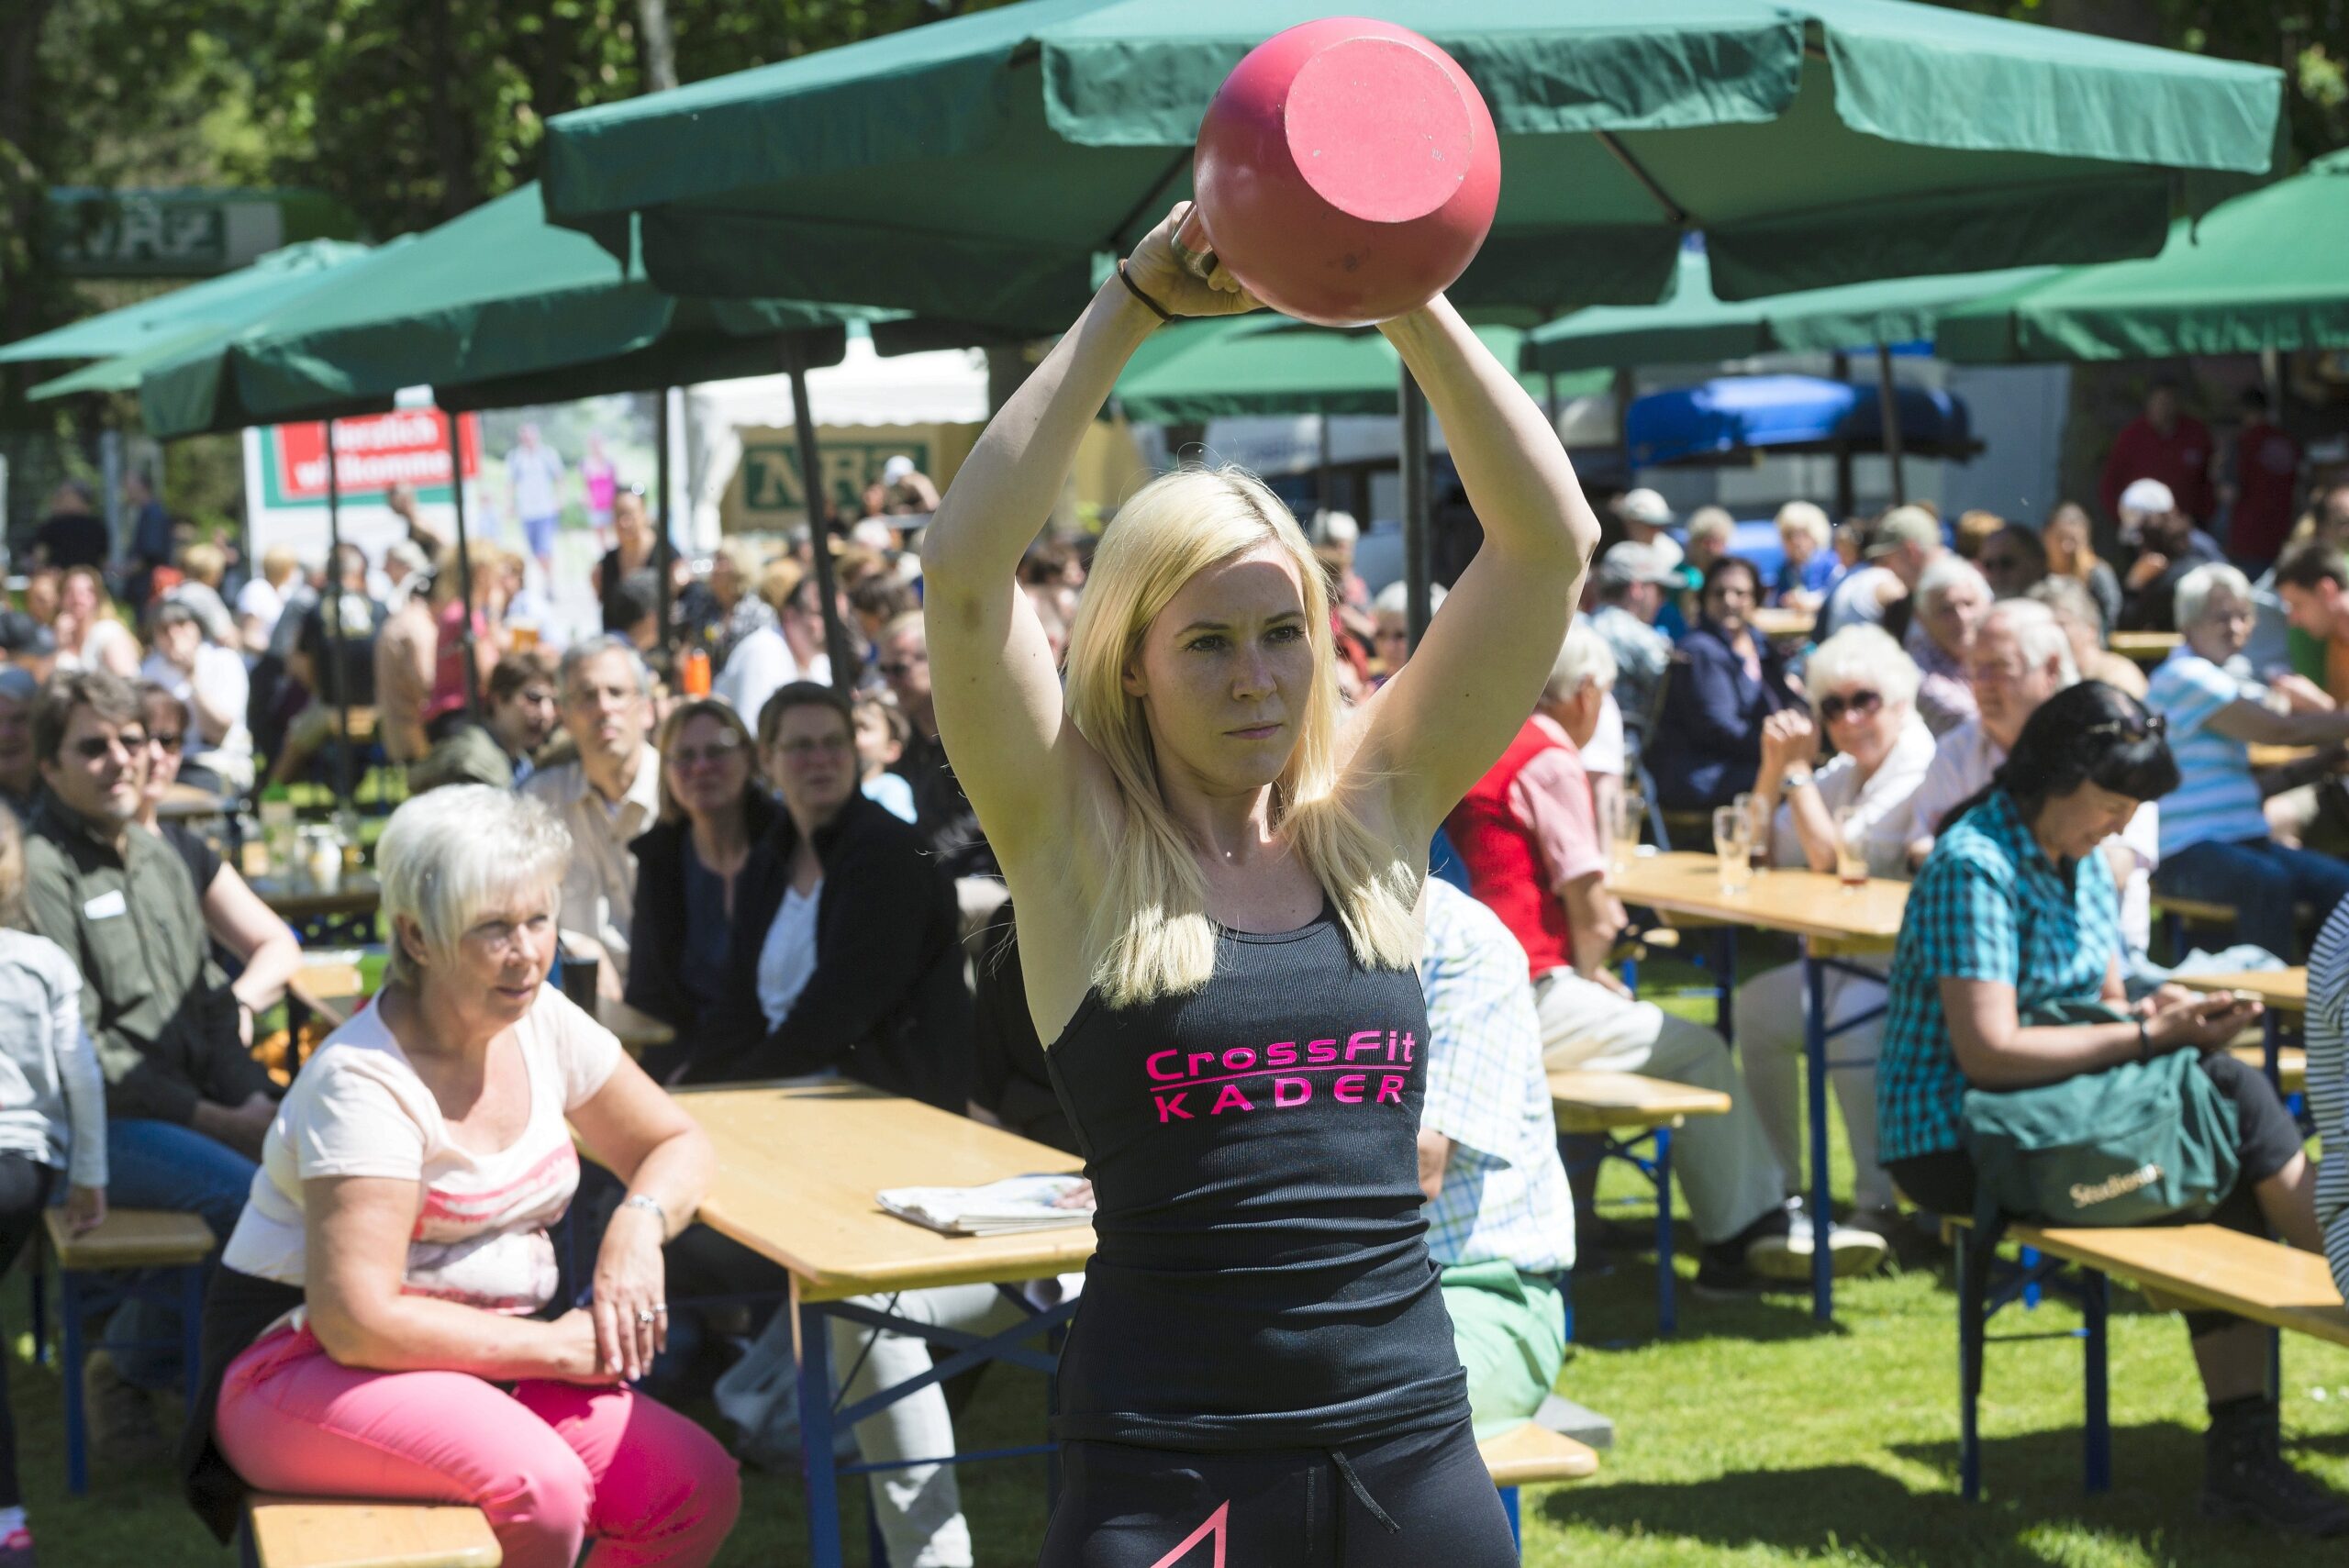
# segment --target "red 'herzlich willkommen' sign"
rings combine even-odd
[[[337,484],[344,498],[380,497],[395,483],[406,483],[429,500],[444,498],[449,485],[448,415],[439,410],[413,410],[341,419],[335,422]],[[277,426],[268,430],[264,459],[269,504],[279,506],[323,503],[328,491],[324,423]],[[461,417],[460,438],[464,476],[471,481],[479,474],[479,417]]]

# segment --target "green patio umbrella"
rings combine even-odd
[[[2054,276],[2061,269],[2038,267],[1887,279],[1726,302],[1714,293],[1708,252],[1689,248],[1682,251],[1671,297],[1652,306],[1590,306],[1528,333],[1521,361],[1526,370],[1576,371],[1596,367],[1733,359],[1768,352],[1872,349],[1876,358],[1885,444],[1895,501],[1905,499],[1901,436],[1892,369],[1891,345],[1933,338],[1937,321],[1953,306]],[[1839,506],[1848,512],[1849,462],[1839,458]]]
[[[2152,254],[2162,245],[2178,173],[2260,174],[2270,163],[2282,80],[2277,71],[1889,0],[1373,0],[1365,13],[1418,29],[1452,51],[1488,100],[1500,137],[1505,177],[1492,236],[1452,295],[1462,306],[1524,311],[1526,325],[1590,303],[1650,303],[1664,292],[1683,233],[1703,228],[1722,298],[1949,270],[1954,256],[1983,268]],[[636,213],[651,278],[679,293],[855,300],[956,319],[1058,330],[1094,290],[1101,254],[1124,251],[1188,191],[1191,144],[1210,95],[1249,47],[1327,8],[1297,0],[1030,0],[551,120],[542,165],[549,212],[628,254]]]
[[[1149,358],[1139,356],[1117,384],[1116,395],[1130,419],[1169,423],[1200,422],[1218,417],[1307,414],[1393,416],[1398,411],[1401,362],[1389,342],[1375,330],[1334,331],[1269,315],[1252,315],[1215,321],[1185,322],[1162,329],[1148,340]],[[1478,327],[1478,335],[1504,363],[1517,363],[1523,334],[1511,327]],[[1606,392],[1608,375],[1579,375],[1554,389],[1562,398]],[[1542,375],[1521,377],[1538,401],[1552,391]]]
[[[2198,221],[2176,224],[2163,252],[2152,259],[2076,268],[1952,312],[1943,323],[1939,349],[1945,358],[1976,363],[2071,360],[2150,359],[2279,350],[2349,348],[2349,150],[2321,157],[2299,174],[2223,204]]]
[[[529,183],[335,277],[332,284],[240,331],[205,342],[150,368],[139,384],[146,425],[161,438],[384,408],[402,387],[429,384],[440,407],[452,411],[564,400],[785,370],[797,374],[843,357],[848,322],[890,315],[869,307],[835,308],[790,301],[679,299],[645,282],[640,266],[623,266],[586,236],[548,223],[537,185]],[[666,398],[658,419],[662,506],[658,611],[665,625],[668,550]],[[827,628],[836,671],[854,669],[827,592]],[[814,473],[812,422],[803,435],[803,462]]]
[[[310,240],[269,252],[244,268],[0,347],[0,362],[102,360],[145,352],[210,331],[243,325],[284,304],[289,293],[306,287],[310,278],[367,255],[368,246],[335,240]],[[128,390],[125,386],[97,385],[87,390]]]
[[[1546,324],[1526,334],[1522,365],[1528,371],[1565,371],[1728,360],[1771,352],[1830,351],[1933,339],[1939,320],[1965,304],[2054,277],[2061,269],[2039,267],[1889,279],[1728,303],[1715,296],[1707,253],[1690,249],[1682,253],[1672,295],[1662,303],[1642,306],[1594,306]]]
[[[562,400],[783,369],[780,339],[787,333],[808,364],[836,363],[845,350],[845,321],[883,314],[771,300],[686,300],[662,292],[582,235],[547,223],[538,188],[530,183],[333,276],[330,283],[257,321],[150,366],[140,383],[144,422],[161,439],[324,416],[357,406],[384,406],[402,387],[430,384],[442,406],[453,409]]]

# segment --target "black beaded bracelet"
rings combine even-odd
[[[1174,318],[1172,314],[1132,282],[1128,272],[1126,261],[1120,260],[1118,264],[1118,275],[1128,291],[1138,300],[1143,304],[1163,322],[1172,322]]]
[[[2145,1019],[2141,1016],[2137,1020],[2137,1026],[2141,1062],[2149,1062],[2152,1054],[2149,1033]]]

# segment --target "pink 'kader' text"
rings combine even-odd
[[[1274,1042],[1262,1047],[1234,1046],[1219,1051],[1166,1050],[1151,1054],[1143,1062],[1160,1124],[1272,1108],[1291,1108],[1310,1104],[1319,1095],[1341,1105],[1401,1105],[1417,1041],[1409,1031],[1364,1029],[1340,1039]]]

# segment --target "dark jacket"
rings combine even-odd
[[[659,822],[629,844],[637,864],[635,904],[629,940],[631,960],[624,998],[629,1005],[674,1028],[683,1040],[689,1042],[699,1030],[701,1005],[685,988],[680,962],[686,934],[685,862],[691,825],[682,818],[674,822]],[[746,827],[754,850],[767,837],[783,812],[764,791],[754,784],[745,793]],[[736,909],[740,915],[751,864],[746,862],[742,880],[738,881]]]
[[[1784,656],[1776,647],[1756,634],[1762,674],[1758,681],[1749,676],[1743,662],[1717,624],[1708,619],[1690,631],[1676,648],[1655,733],[1649,738],[1644,758],[1662,804],[1671,809],[1706,808],[1730,803],[1737,794],[1752,789],[1759,769],[1762,724],[1769,715],[1801,703],[1787,678]]]
[[[1031,1140],[1073,1153],[1081,1153],[1071,1124],[1052,1085],[1027,999],[1011,904],[1006,903],[992,918],[975,961],[974,1081],[971,1100],[994,1114],[1008,1129]]]
[[[788,889],[798,830],[787,813],[780,813],[739,877],[727,983],[678,1081],[690,1084],[776,1079],[834,1068],[872,1085],[961,1113],[966,1104],[971,1076],[971,999],[964,982],[959,910],[952,883],[927,851],[918,831],[860,793],[852,795],[830,824],[817,834],[814,846],[824,873],[817,917],[817,958],[813,974],[779,1028],[768,1029],[757,993],[761,948]]]
[[[266,1073],[240,1045],[237,1007],[221,972],[211,963],[197,890],[181,856],[161,837],[132,828],[120,852],[96,838],[53,797],[44,795],[26,831],[27,894],[35,929],[64,949],[83,978],[81,1011],[107,1082],[107,1115],[189,1124],[201,1099],[232,1106],[273,1089]]]

